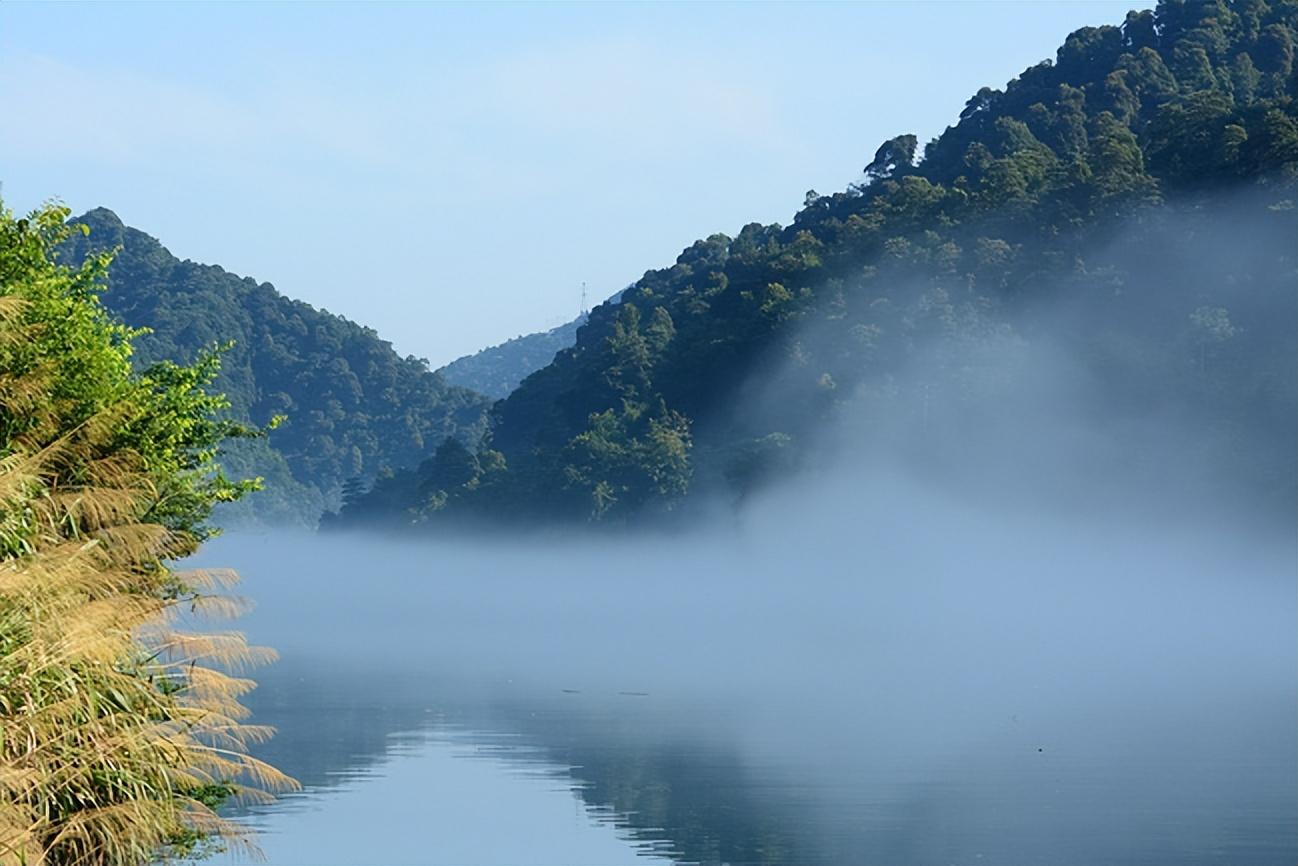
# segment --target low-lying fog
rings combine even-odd
[[[1221,442],[1162,417],[1107,417],[1087,395],[1083,370],[1007,345],[1005,389],[980,396],[977,410],[901,407],[849,417],[821,445],[834,459],[691,532],[557,539],[480,536],[422,541],[363,535],[233,534],[206,547],[203,560],[238,568],[257,607],[240,627],[283,654],[252,701],[260,716],[282,728],[269,754],[313,786],[384,755],[387,734],[440,721],[464,731],[517,735],[576,780],[587,808],[615,815],[627,832],[691,861],[916,864],[1279,864],[1298,855],[1298,626],[1292,520],[1263,520],[1214,475]],[[458,795],[432,778],[417,793],[431,804]],[[437,861],[438,838],[421,840],[424,863]],[[484,862],[490,860],[491,834],[480,829]]]
[[[765,498],[736,525],[694,535],[519,543],[486,538],[421,543],[369,536],[233,535],[210,545],[205,560],[237,567],[257,608],[241,625],[255,640],[278,647],[284,660],[264,675],[261,702],[334,690],[347,701],[446,707],[458,701],[480,708],[471,724],[525,729],[539,706],[552,726],[530,729],[541,747],[564,745],[566,763],[585,764],[579,741],[681,743],[687,764],[700,748],[721,749],[732,769],[626,782],[674,788],[742,786],[762,778],[761,798],[795,802],[766,804],[780,819],[752,818],[773,834],[787,833],[803,862],[1276,863],[1293,853],[1295,807],[1295,555],[1292,543],[1234,527],[1126,525],[1101,515],[1088,524],[1025,508],[986,510],[903,479],[849,474]],[[276,748],[292,758],[294,725],[282,725]],[[743,823],[713,834],[754,832]]]

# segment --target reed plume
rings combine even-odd
[[[192,634],[176,627],[182,612],[238,613],[238,601],[220,592],[232,576],[216,572],[176,572],[170,565],[195,550],[203,533],[195,528],[222,488],[211,482],[214,426],[203,419],[214,404],[188,380],[169,392],[129,369],[129,333],[105,320],[87,286],[102,262],[73,272],[53,265],[46,249],[58,236],[57,207],[20,222],[0,211],[0,441],[0,866],[132,866],[195,853],[214,841],[255,853],[247,829],[217,814],[215,807],[230,796],[262,800],[297,783],[249,754],[248,746],[271,735],[269,729],[249,723],[240,699],[254,684],[237,673],[274,657],[270,650],[249,646],[238,633]]]

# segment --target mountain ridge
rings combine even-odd
[[[530,374],[550,363],[558,352],[575,344],[577,330],[587,321],[587,314],[583,313],[573,320],[544,331],[521,335],[457,359],[435,370],[449,383],[470,389],[496,400],[506,397]]]
[[[372,329],[284,295],[268,283],[173,255],[157,238],[123,223],[110,209],[98,207],[71,221],[90,229],[86,236],[77,231],[59,252],[59,259],[75,265],[94,252],[119,249],[108,272],[103,304],[126,325],[151,329],[136,341],[139,366],[163,360],[187,362],[215,346],[234,343],[224,354],[216,387],[228,396],[234,418],[262,427],[281,414],[287,420],[266,439],[232,443],[223,458],[231,472],[266,476],[268,488],[223,514],[223,520],[313,524],[321,513],[337,506],[345,481],[370,478],[417,460],[450,435],[475,443],[483,428],[489,399],[446,382],[421,359],[401,356]]]
[[[1293,187],[1298,157],[1295,62],[1298,4],[1260,0],[1162,1],[1155,10],[1132,11],[1122,26],[1085,27],[1069,34],[1053,58],[1029,68],[1003,88],[979,88],[954,124],[920,152],[915,135],[899,135],[880,144],[858,183],[825,197],[811,191],[790,226],[749,224],[733,237],[719,233],[695,242],[669,267],[648,271],[615,303],[596,306],[575,342],[494,406],[488,439],[476,455],[449,454],[411,470],[409,482],[358,498],[343,510],[342,524],[382,513],[386,525],[439,525],[463,520],[621,523],[680,511],[692,493],[709,489],[740,498],[773,469],[815,456],[806,444],[851,395],[884,389],[924,345],[952,354],[1008,327],[1030,338],[1021,316],[1053,299],[1069,302],[1088,343],[1076,348],[1124,401],[1177,400],[1212,424],[1246,437],[1254,427],[1281,442],[1291,428],[1283,411],[1243,405],[1238,395],[1265,391],[1268,401],[1289,399],[1263,380],[1292,382],[1292,333],[1280,327],[1294,300],[1282,290],[1294,267],[1281,238],[1294,220]],[[1269,242],[1263,262],[1226,257],[1237,270],[1179,273],[1181,293],[1150,297],[1141,284],[1161,277],[1135,246],[1115,254],[1104,245],[1113,232],[1191,260],[1197,251],[1176,243],[1177,230],[1204,247],[1231,225],[1229,189],[1259,190],[1245,217]],[[962,400],[958,364],[924,387]],[[780,390],[781,404],[756,411],[746,391],[754,383]],[[1071,345],[1079,340],[1064,329],[1054,336]],[[1143,367],[1128,367],[1139,352],[1149,357]],[[1248,287],[1241,302],[1226,286]]]

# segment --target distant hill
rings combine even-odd
[[[527,376],[550,363],[557,352],[575,345],[577,331],[588,317],[584,314],[574,320],[547,331],[518,337],[501,344],[455,360],[436,371],[452,384],[467,388],[494,399],[504,398],[517,387]]]
[[[366,481],[387,470],[417,463],[449,436],[475,444],[483,430],[490,399],[449,383],[419,359],[400,356],[371,329],[280,294],[271,284],[235,275],[219,267],[178,259],[150,235],[125,225],[113,212],[99,207],[74,221],[89,227],[88,236],[76,235],[58,255],[74,264],[93,251],[121,248],[109,271],[104,305],[126,325],[152,329],[136,341],[140,366],[164,359],[185,362],[218,343],[235,342],[224,355],[217,387],[228,395],[235,417],[262,426],[281,413],[288,419],[265,440],[235,443],[222,459],[231,473],[265,475],[268,488],[231,508],[221,519],[313,524],[323,511],[337,507],[343,483],[354,478]]]
[[[455,360],[436,371],[452,384],[462,386],[497,400],[504,398],[518,387],[528,376],[550,364],[558,352],[576,345],[578,330],[586,323],[589,314],[583,313],[574,320],[547,331],[518,337],[501,344]],[[621,290],[610,297],[605,303],[616,303],[623,295]]]
[[[350,503],[337,522],[444,525],[460,520],[618,523],[677,513],[700,491],[738,500],[773,472],[815,458],[816,436],[848,403],[865,397],[876,426],[906,429],[909,446],[935,434],[928,407],[942,407],[950,429],[994,386],[978,363],[981,349],[1005,338],[1058,347],[1081,361],[1112,414],[1157,406],[1227,443],[1221,473],[1290,507],[1294,494],[1296,265],[1298,149],[1298,3],[1258,0],[1162,0],[1156,10],[1131,11],[1122,26],[1086,27],[1069,35],[1055,54],[1000,88],[978,88],[954,123],[923,149],[914,134],[897,135],[878,146],[858,182],[829,196],[810,192],[789,226],[754,224],[699,240],[667,267],[649,271],[615,302],[596,306],[574,343],[494,406],[488,445],[471,455],[453,447]]]

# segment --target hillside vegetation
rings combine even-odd
[[[223,462],[236,474],[265,476],[265,490],[221,515],[225,523],[250,518],[268,522],[313,524],[324,509],[336,507],[343,483],[351,479],[371,480],[383,471],[416,463],[450,435],[475,443],[482,432],[489,400],[466,389],[449,385],[420,359],[400,356],[372,330],[280,294],[271,284],[239,277],[218,267],[176,258],[153,237],[124,225],[110,210],[96,209],[74,221],[89,228],[88,234],[75,233],[60,249],[60,259],[76,266],[97,252],[118,249],[109,269],[102,303],[125,325],[150,330],[135,340],[137,366],[143,368],[161,359],[186,364],[217,346],[225,346],[216,387],[229,398],[231,418],[262,426],[283,415],[283,422],[264,440],[227,446]]]
[[[596,307],[575,342],[495,406],[489,435],[475,451],[452,445],[366,494],[354,491],[337,525],[449,525],[461,520],[621,523],[676,514],[701,492],[741,499],[768,478],[817,458],[816,435],[848,405],[866,405],[879,421],[925,423],[927,407],[976,406],[985,387],[976,362],[980,348],[1007,339],[1060,346],[1083,360],[1110,410],[1162,406],[1190,427],[1216,431],[1236,484],[1275,504],[1292,505],[1295,406],[1294,185],[1298,146],[1294,53],[1298,8],[1293,2],[1163,0],[1154,11],[1131,12],[1123,25],[1084,28],[1068,36],[1054,58],[1031,67],[1002,89],[978,89],[954,124],[921,150],[916,135],[900,134],[873,150],[860,182],[828,196],[811,191],[790,226],[753,224],[697,241],[669,267],[649,271],[616,302]]]
[[[577,331],[585,323],[587,316],[583,314],[574,320],[546,331],[516,337],[503,343],[458,359],[436,370],[447,382],[466,388],[495,400],[506,397],[528,376],[549,364],[557,353],[574,345]]]

